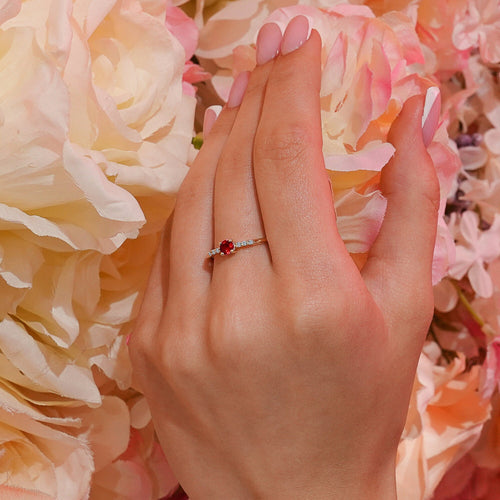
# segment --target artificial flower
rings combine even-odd
[[[462,279],[466,273],[475,292],[482,297],[490,297],[493,292],[493,284],[490,276],[485,269],[485,265],[500,257],[500,215],[496,215],[491,227],[485,231],[479,231],[479,218],[477,214],[471,211],[465,211],[459,219],[454,212],[449,222],[457,238],[456,257],[455,263],[449,268],[449,274],[452,278]]]
[[[462,50],[470,49],[474,47],[479,47],[480,53],[483,60],[487,63],[500,63],[500,4],[498,0],[468,0],[466,4],[466,8],[464,12],[460,14],[453,26],[453,40],[456,47]]]
[[[422,500],[430,497],[446,472],[456,461],[471,449],[478,439],[484,424],[490,416],[490,404],[478,393],[480,368],[475,366],[467,372],[465,356],[461,353],[445,367],[435,364],[440,353],[435,343],[428,342],[419,361],[416,379],[404,432],[398,450],[398,458],[396,471],[398,492],[398,496],[407,500]]]
[[[189,166],[195,101],[182,83],[186,52],[179,41],[166,25],[167,4],[159,0],[44,0],[33,2],[9,0],[0,7],[0,89],[2,134],[0,138],[0,293],[0,426],[3,444],[0,483],[5,495],[23,491],[53,499],[79,500],[88,496],[92,476],[115,462],[128,448],[130,431],[129,410],[120,395],[105,394],[99,376],[111,380],[123,391],[133,382],[126,340],[137,312],[161,230],[173,206],[175,194]],[[164,471],[161,467],[145,469],[153,484]],[[140,483],[139,476],[132,476],[130,482]]]

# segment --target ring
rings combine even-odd
[[[238,250],[242,248],[253,246],[267,242],[267,240],[264,236],[263,238],[251,239],[238,242],[234,243],[231,239],[225,239],[221,241],[217,247],[213,249],[208,252],[208,258],[212,258],[216,255],[220,255],[222,256],[229,255],[234,253]]]

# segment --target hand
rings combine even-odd
[[[216,122],[180,190],[171,227],[165,231],[130,348],[137,379],[149,402],[157,432],[171,467],[191,499],[395,499],[395,460],[420,352],[433,311],[431,267],[438,212],[438,182],[422,138],[421,120],[424,98],[409,99],[391,129],[389,138],[397,152],[382,172],[381,187],[389,203],[382,228],[361,272],[355,266],[337,231],[330,186],[323,161],[319,95],[321,40],[315,30],[301,48],[259,64],[250,76],[240,76],[229,101]],[[207,251],[223,239],[245,240],[265,235],[269,243],[241,250],[232,256],[207,259]],[[300,32],[300,16],[291,22]]]

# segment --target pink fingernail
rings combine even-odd
[[[279,27],[276,23],[268,23],[263,25],[259,32],[257,37],[256,48],[257,52],[256,54],[257,64],[262,65],[274,58],[279,52],[283,36]]]
[[[203,126],[203,135],[206,136],[209,134],[212,128],[222,109],[221,105],[214,105],[207,108],[205,112]]]
[[[285,55],[297,49],[308,39],[309,31],[309,23],[307,17],[300,15],[293,18],[289,23],[285,31],[281,45],[281,53]]]
[[[240,105],[242,101],[248,84],[250,72],[246,71],[248,72],[243,72],[238,75],[233,83],[229,96],[227,103],[227,107],[230,108],[236,107]]]
[[[422,131],[423,141],[426,147],[428,147],[432,140],[438,126],[441,108],[441,99],[439,87],[431,87],[427,89],[422,117]]]

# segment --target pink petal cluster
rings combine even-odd
[[[185,58],[185,63],[183,75],[183,90],[185,94],[195,96],[196,90],[193,84],[209,79],[211,75],[198,65],[190,61],[195,51],[198,44],[198,30],[195,22],[189,17],[179,8],[170,4],[166,10],[166,14],[165,23],[169,31],[177,38],[184,48]]]

